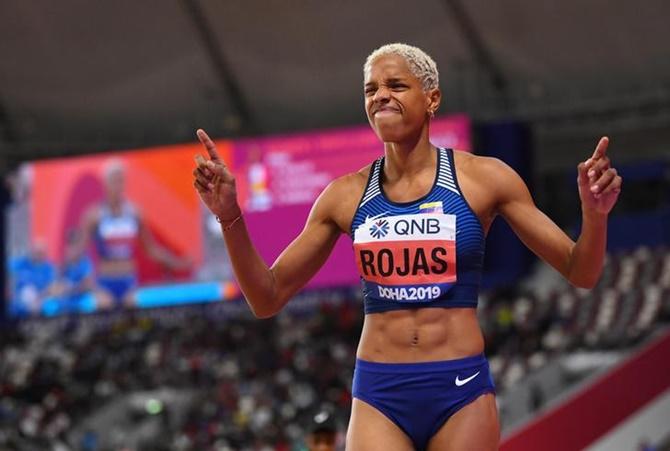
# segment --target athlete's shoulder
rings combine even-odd
[[[341,201],[349,198],[353,198],[357,201],[362,194],[365,188],[368,179],[372,164],[370,164],[356,171],[346,174],[336,178],[328,185],[324,191],[337,198]]]
[[[136,215],[141,214],[141,208],[133,202],[127,199],[123,201],[123,212],[129,215]]]
[[[498,158],[476,155],[470,152],[458,150],[454,150],[454,160],[459,169],[462,169],[470,171],[485,172],[494,172],[500,170],[502,167],[507,165]]]
[[[455,164],[460,172],[464,173],[469,177],[484,181],[488,184],[495,183],[505,183],[509,182],[511,178],[518,178],[516,171],[500,159],[493,157],[475,155],[469,152],[455,150],[454,153]]]
[[[130,201],[126,200],[124,203],[124,210],[127,215],[131,218],[138,222],[143,222],[144,216],[144,212],[141,206],[134,203]]]
[[[315,218],[330,218],[344,231],[348,230],[347,224],[351,221],[358,203],[364,192],[370,168],[369,165],[360,170],[337,177],[326,186],[315,203],[313,210]]]
[[[464,177],[475,190],[493,197],[496,203],[503,202],[514,199],[525,198],[528,196],[528,189],[525,183],[515,170],[503,161],[498,158],[474,155],[466,152],[454,152],[455,163],[458,168],[460,182]]]

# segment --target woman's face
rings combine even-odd
[[[414,139],[418,136],[429,119],[429,111],[435,111],[439,103],[440,95],[439,88],[425,92],[420,80],[412,74],[407,63],[403,57],[395,55],[386,55],[378,58],[373,62],[364,82],[365,104],[366,114],[371,125],[380,139],[384,142],[402,142],[410,139]]]
[[[107,197],[108,202],[117,202],[123,200],[123,195],[125,188],[125,178],[123,170],[119,169],[106,175],[105,185]]]

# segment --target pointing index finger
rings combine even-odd
[[[196,133],[199,140],[205,147],[212,161],[217,162],[221,162],[221,159],[217,151],[214,143],[203,129],[198,129]]]
[[[592,156],[592,160],[596,160],[604,156],[607,150],[607,149],[609,142],[609,138],[605,136],[603,136],[598,143],[594,152]]]

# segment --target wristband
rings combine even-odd
[[[240,215],[235,218],[227,225],[223,225],[223,223],[228,221],[226,220],[222,221],[218,216],[215,216],[216,220],[221,224],[224,226],[223,227],[223,231],[225,232],[229,230],[242,218],[243,214],[241,212]]]

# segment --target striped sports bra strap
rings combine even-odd
[[[461,194],[456,183],[455,169],[453,166],[453,161],[451,157],[453,154],[451,149],[442,148],[438,148],[440,153],[440,162],[437,185],[447,189],[461,196]]]
[[[381,170],[384,159],[383,157],[378,157],[374,162],[372,169],[372,175],[368,189],[374,189],[378,188],[381,175]]]
[[[382,156],[374,161],[371,167],[370,172],[370,176],[359,208],[380,193],[379,185],[380,187],[379,179],[381,175],[381,162],[383,161]]]
[[[453,175],[452,173],[451,166],[447,149],[443,148],[437,148],[440,153],[440,160],[439,158],[440,163],[439,170],[440,172],[439,177],[448,177],[453,179]]]

